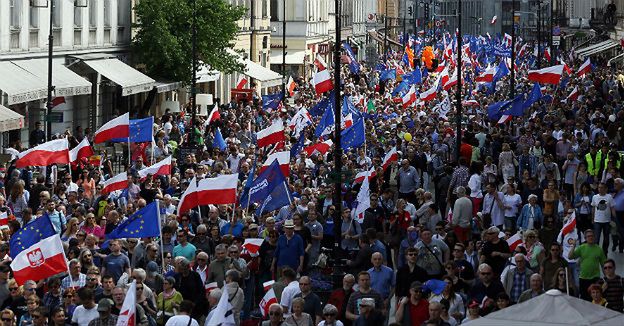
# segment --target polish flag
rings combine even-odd
[[[498,16],[494,15],[491,20],[490,23],[492,25],[494,25],[497,21],[497,17]]]
[[[319,71],[318,72],[314,74],[313,81],[317,95],[319,95],[325,92],[329,91],[333,89],[333,85],[329,71],[327,69]]]
[[[263,317],[264,317],[268,316],[270,306],[275,303],[278,303],[275,294],[274,290],[271,288],[264,296],[260,303],[259,302],[259,307]]]
[[[0,214],[0,226],[4,226],[8,225],[8,214],[7,212],[3,212],[1,213]]]
[[[497,123],[500,124],[504,124],[512,120],[513,116],[509,115],[502,115],[500,119],[499,119]]]
[[[299,134],[301,130],[302,130],[307,126],[311,124],[312,124],[312,117],[306,108],[301,108],[291,119],[288,124],[288,126],[291,130],[295,131],[295,134]]]
[[[16,165],[17,168],[23,168],[29,166],[47,166],[55,163],[60,164],[66,164],[70,163],[68,139],[64,138],[50,141],[19,153],[17,158]]]
[[[52,99],[52,109],[61,110],[65,108],[66,108],[66,102],[64,97],[63,96],[59,96]]]
[[[129,113],[126,113],[116,118],[111,120],[106,123],[96,131],[94,139],[95,144],[101,143],[115,138],[129,138]]]
[[[78,145],[69,151],[70,162],[75,162],[80,159],[84,158],[88,158],[94,155],[94,152],[86,136]]]
[[[356,183],[361,183],[363,182],[365,177],[368,176],[369,183],[371,179],[376,176],[376,172],[374,168],[369,169],[371,170],[361,172],[357,174],[356,174],[355,178],[353,182]]]
[[[574,230],[576,227],[576,217],[574,211],[570,216],[566,222],[563,226],[561,232],[563,237]]]
[[[333,143],[331,140],[326,140],[326,141],[309,146],[304,148],[303,151],[305,151],[309,157],[312,156],[317,153],[324,155],[328,152]]]
[[[206,121],[205,125],[209,125],[211,123],[215,121],[220,120],[220,114],[219,109],[217,104],[215,104],[213,108],[209,114]]]
[[[275,284],[275,280],[270,280],[263,283],[263,288],[265,292],[272,288],[273,284]]]
[[[319,53],[316,53],[315,59],[314,61],[314,65],[317,67],[318,71],[326,70],[327,68],[328,67],[326,63]]]
[[[445,68],[439,76],[438,79],[438,83],[435,84],[439,86],[441,85],[445,85],[448,82],[449,78],[448,68]]]
[[[275,122],[270,126],[256,133],[257,139],[257,147],[264,147],[281,142],[286,140],[284,132],[283,124],[281,120]]]
[[[477,107],[481,106],[480,105],[478,101],[473,99],[474,100],[470,100],[464,101],[462,102],[462,106]]]
[[[243,89],[246,85],[248,81],[244,75],[239,75],[239,77],[237,81],[236,86],[235,86],[237,90],[239,90]]]
[[[136,280],[133,280],[128,289],[119,314],[116,326],[132,326],[136,325],[136,304],[137,306],[136,297]]]
[[[491,83],[492,82],[497,69],[493,66],[490,66],[486,68],[486,69],[482,74],[475,78],[475,82],[487,83]]]
[[[273,161],[277,160],[280,168],[285,177],[289,177],[290,165],[289,167],[290,161],[290,151],[281,151],[270,154],[258,172],[261,173],[269,167],[273,162]]]
[[[505,33],[504,35],[503,44],[504,44],[508,47],[511,47],[512,43],[512,38],[509,34]]]
[[[353,120],[352,113],[349,113],[348,115],[341,120],[341,130],[345,130],[347,128],[351,127],[353,124]]]
[[[592,66],[589,56],[584,63],[580,66],[577,72],[578,77],[579,76],[583,76],[588,73],[592,71]]]
[[[518,53],[518,57],[522,57],[525,53],[526,51],[527,43],[525,43],[521,48]]]
[[[14,277],[18,284],[23,284],[28,280],[36,281],[50,277],[60,273],[66,272],[68,268],[62,242],[59,235],[55,234],[36,243],[20,252],[10,264]]]
[[[417,97],[416,94],[415,86],[413,85],[412,85],[408,93],[405,94],[402,98],[402,104],[403,108],[407,108],[408,107],[415,102]]]
[[[290,97],[294,96],[294,90],[296,86],[296,84],[293,79],[292,76],[290,76],[287,85],[287,89]]]
[[[551,60],[550,50],[548,47],[544,49],[544,56],[546,60],[550,62]]]
[[[181,215],[193,208],[202,205],[207,205],[211,204],[215,205],[224,204],[231,204],[236,202],[236,193],[238,182],[238,174],[230,174],[228,175],[221,175],[217,177],[203,179],[197,184],[195,179],[192,180],[189,186],[183,195],[178,206],[178,214]]]
[[[142,170],[138,171],[138,173],[141,179],[146,177],[149,175],[157,176],[164,175],[162,176],[171,175],[172,160],[172,156],[168,156],[168,157],[148,167],[143,168]]]
[[[101,191],[102,194],[107,194],[117,190],[121,190],[127,188],[128,186],[128,179],[127,172],[123,172],[107,180],[103,183],[103,187]]]
[[[580,94],[579,93],[578,86],[575,86],[575,87],[565,100],[562,102],[566,102],[568,103],[571,101],[576,101],[579,97]]]
[[[558,65],[536,70],[528,70],[528,79],[531,81],[546,84],[552,84],[556,85],[559,84],[561,76],[563,72],[563,65]]]
[[[424,102],[430,101],[434,99],[437,95],[437,86],[433,86],[428,90],[420,94],[420,100]]]
[[[439,73],[443,71],[446,67],[446,62],[443,62],[442,64],[438,66],[438,68],[434,71],[437,73]]]
[[[264,241],[264,239],[260,238],[246,238],[242,246],[242,248],[246,249],[252,256],[254,255],[258,255],[260,247]]]
[[[457,73],[455,72],[447,81],[447,82],[443,84],[443,88],[445,91],[449,91],[452,87],[456,86],[458,81],[457,78]]]
[[[507,242],[509,247],[512,252],[514,251],[516,247],[522,243],[522,239],[518,233],[517,233],[513,235],[507,240]]]
[[[397,147],[393,147],[385,156],[382,163],[382,168],[384,171],[389,167],[392,162],[394,162],[398,161],[398,154],[396,148]]]
[[[204,285],[206,295],[207,294],[208,294],[213,290],[217,288],[218,288],[218,286],[217,282],[212,282]]]

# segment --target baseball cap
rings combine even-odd
[[[97,311],[102,312],[110,311],[110,310],[113,305],[113,304],[112,300],[107,298],[102,298],[98,303]]]

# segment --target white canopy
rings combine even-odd
[[[557,290],[551,290],[543,294],[530,300],[509,307],[465,324],[472,326],[483,326],[487,325],[496,326],[502,326],[506,325],[521,326],[582,325],[615,325],[620,326],[624,325],[624,314],[593,304],[590,302],[569,296]]]
[[[24,117],[20,114],[11,110],[11,109],[5,107],[0,104],[0,132],[10,131],[11,130],[20,129],[24,127]]]

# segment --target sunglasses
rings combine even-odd
[[[283,315],[281,313],[276,311],[273,311],[268,313],[270,314],[268,315],[273,316],[279,316]]]
[[[64,298],[73,298],[74,295],[68,294],[69,295],[64,295]]]
[[[97,278],[89,278],[86,280],[91,281],[97,281]]]
[[[610,265],[606,265],[602,268],[607,269],[613,269],[614,267]]]
[[[4,317],[0,319],[3,321],[8,321],[6,322],[13,321],[13,319],[11,318]]]
[[[324,316],[329,317],[333,317],[337,315],[334,313],[327,313],[329,314],[324,314]]]
[[[143,288],[144,287],[136,287],[137,291],[141,290],[142,292]]]
[[[17,291],[18,289],[18,287],[13,287],[8,289],[11,291]]]

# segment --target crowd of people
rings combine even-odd
[[[251,173],[256,173],[272,149],[256,147],[255,132],[281,119],[285,125],[302,108],[312,109],[320,99],[309,81],[299,79],[293,96],[277,110],[264,111],[261,100],[222,103],[219,120],[207,123],[200,116],[193,126],[187,116],[169,113],[157,118],[154,125],[155,147],[133,144],[131,165],[126,164],[128,188],[102,195],[103,181],[119,173],[114,155],[104,155],[100,163],[87,159],[68,166],[17,168],[10,162],[2,172],[0,210],[7,213],[8,221],[2,228],[0,275],[0,317],[3,325],[115,325],[130,283],[136,281],[137,325],[210,325],[221,297],[227,294],[236,325],[319,325],[458,325],[531,299],[552,288],[622,313],[624,306],[624,283],[612,258],[624,251],[624,129],[624,76],[619,69],[600,66],[581,77],[570,71],[568,86],[546,85],[541,92],[549,97],[535,102],[520,116],[502,125],[488,119],[487,106],[509,96],[508,76],[501,79],[493,95],[486,89],[464,85],[464,105],[460,147],[457,143],[456,112],[440,109],[440,103],[455,98],[453,89],[439,93],[434,100],[405,108],[391,94],[400,81],[379,79],[380,71],[362,63],[360,73],[352,73],[346,64],[343,68],[344,94],[361,113],[366,125],[366,145],[342,152],[343,173],[341,212],[334,203],[333,150],[292,153],[286,182],[293,201],[278,210],[256,214],[258,207],[243,209],[238,205],[210,205],[179,215],[176,206],[191,181],[232,173],[238,174],[240,191]],[[8,241],[20,228],[47,214],[64,243],[69,269],[64,275],[19,284],[12,278]],[[106,236],[133,213],[158,199],[162,226],[161,237],[110,239]],[[362,183],[354,182],[352,175],[372,169],[376,173],[369,178],[370,206],[361,217],[354,215]],[[303,137],[305,147],[320,142],[313,132],[322,114],[299,134],[292,132],[283,147],[289,150]],[[172,154],[171,174],[140,178],[138,171]],[[529,94],[533,86],[523,66],[517,73],[517,93]],[[267,290],[263,284],[270,281],[276,300],[263,314],[259,306]],[[79,129],[64,134],[74,147],[85,137],[92,140],[92,131]],[[242,245],[250,238],[264,239],[258,253]],[[438,75],[432,71],[422,80],[421,90],[429,89]],[[382,167],[385,155],[395,148],[400,159]],[[45,141],[45,132],[32,132],[31,147]],[[563,101],[576,86],[581,94],[576,101]],[[217,126],[227,147],[214,145]],[[194,143],[196,151],[182,153],[180,146]],[[410,69],[398,53],[394,59],[406,70]],[[583,63],[579,60],[566,63],[573,70]]]

